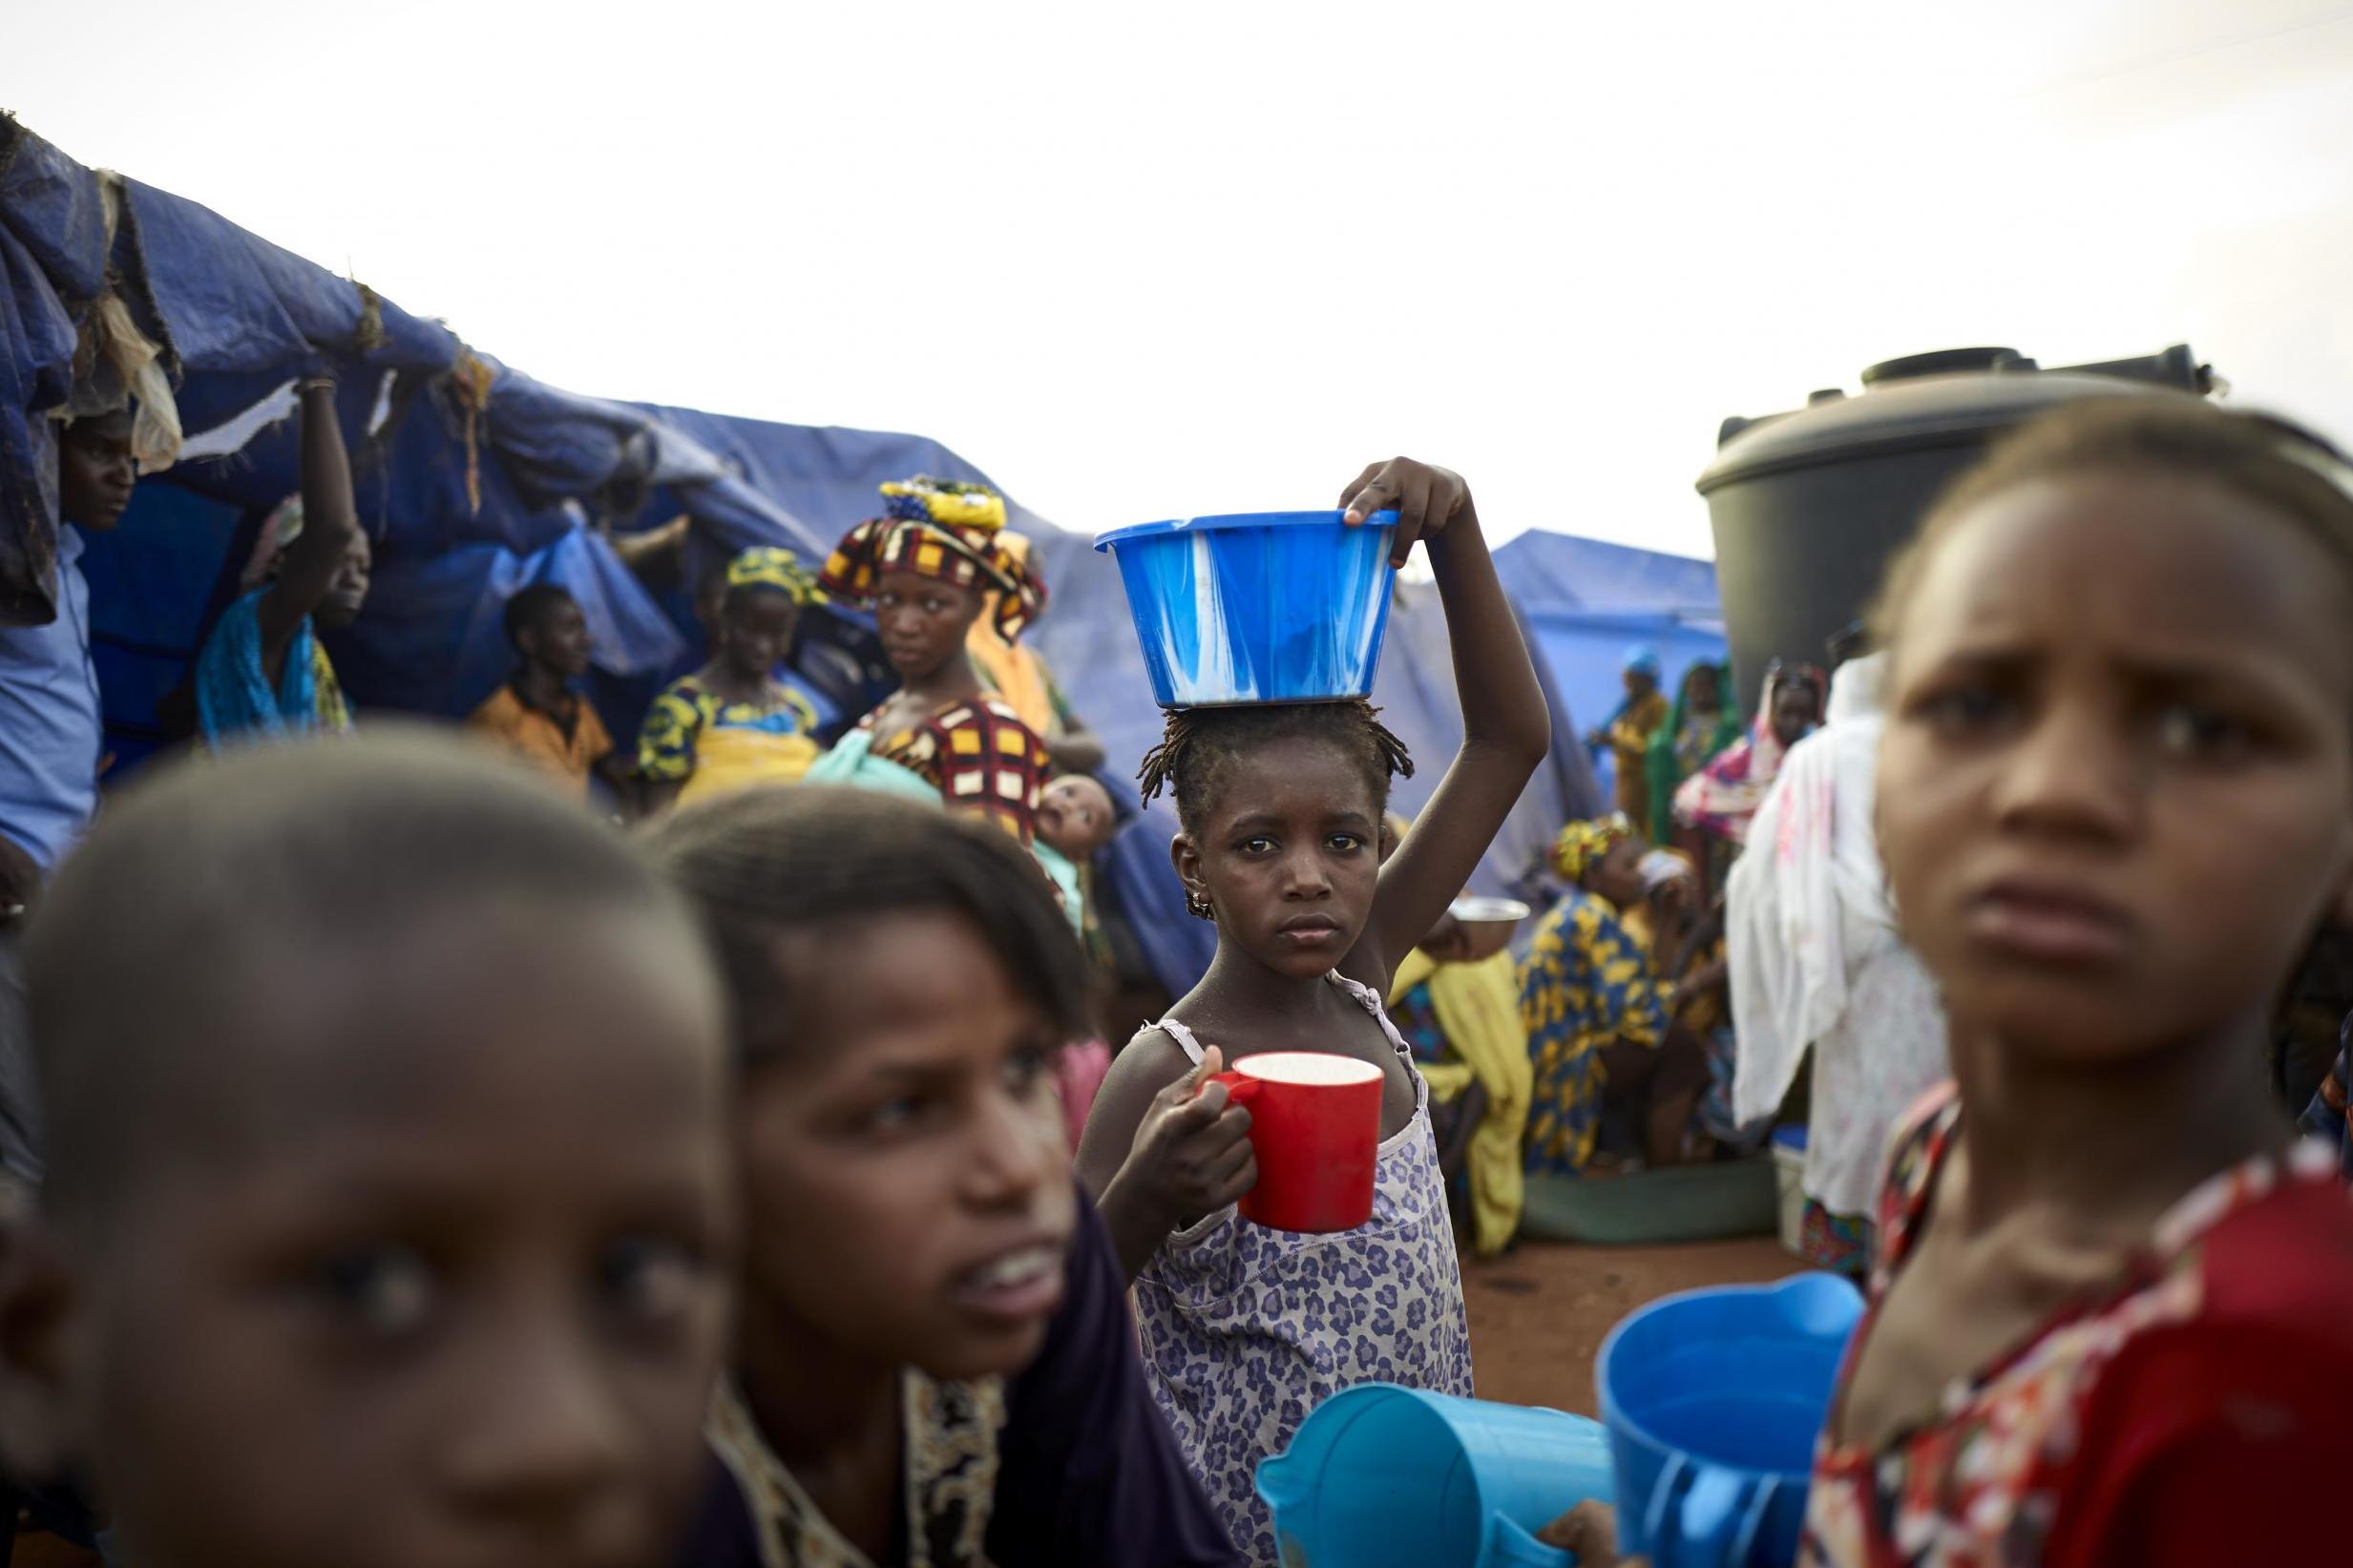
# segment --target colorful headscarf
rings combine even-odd
[[[1550,853],[1550,863],[1554,870],[1569,883],[1581,882],[1586,871],[1616,845],[1632,836],[1632,825],[1623,813],[1589,821],[1573,821],[1566,825],[1555,839]]]
[[[817,579],[790,551],[775,547],[756,547],[744,551],[726,565],[725,585],[728,590],[750,587],[772,588],[785,593],[795,606],[803,607],[825,598]]]
[[[202,647],[194,675],[200,724],[205,742],[214,750],[243,740],[278,739],[350,730],[352,722],[330,660],[315,636],[311,617],[302,618],[284,652],[283,673],[274,689],[264,670],[258,607],[271,590],[258,587],[232,602]]]
[[[1656,648],[1647,645],[1634,645],[1627,651],[1623,664],[1623,673],[1646,676],[1655,682],[1663,678],[1663,660]]]
[[[840,541],[818,579],[823,590],[851,604],[871,605],[879,576],[890,572],[906,572],[978,591],[998,591],[993,623],[999,636],[1010,644],[1045,606],[1046,590],[1004,536],[1006,513],[1001,495],[982,485],[920,477],[882,485],[887,515],[857,524]]]
[[[1674,797],[1674,814],[1681,821],[1735,844],[1744,844],[1749,826],[1779,772],[1786,750],[1772,727],[1776,696],[1785,684],[1805,684],[1815,689],[1818,714],[1825,699],[1826,681],[1819,669],[1807,664],[1784,668],[1776,663],[1768,673],[1758,710],[1747,736],[1723,751],[1702,770],[1685,781]]]

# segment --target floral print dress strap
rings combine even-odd
[[[1204,1054],[1203,1048],[1187,1026],[1171,1017],[1160,1020],[1151,1027],[1158,1028],[1169,1035],[1187,1055],[1189,1060],[1197,1066],[1202,1060]]]
[[[1961,1117],[1956,1087],[1949,1080],[1925,1095],[1900,1120],[1891,1140],[1878,1212],[1879,1242],[1870,1271],[1868,1297],[1876,1307],[1909,1252],[1928,1202],[1935,1177],[1948,1152]]]

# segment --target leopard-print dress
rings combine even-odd
[[[1257,1465],[1285,1449],[1308,1414],[1330,1395],[1363,1383],[1383,1382],[1467,1397],[1473,1393],[1471,1356],[1459,1264],[1428,1109],[1428,1092],[1405,1043],[1371,990],[1335,973],[1328,977],[1374,1015],[1416,1084],[1416,1107],[1408,1125],[1378,1145],[1374,1217],[1355,1230],[1331,1235],[1293,1235],[1246,1222],[1230,1207],[1205,1218],[1166,1242],[1135,1282],[1139,1325],[1153,1392],[1216,1514],[1240,1550],[1265,1568],[1283,1562],[1266,1507],[1253,1489]],[[1198,1063],[1202,1048],[1185,1025],[1166,1019],[1159,1026]]]

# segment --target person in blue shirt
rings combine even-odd
[[[0,1181],[32,1186],[41,1179],[39,1125],[18,967],[17,930],[46,879],[96,815],[97,775],[103,727],[97,681],[91,657],[88,587],[79,564],[88,533],[112,531],[130,503],[137,476],[130,412],[118,411],[62,423],[57,432],[59,512],[55,617],[44,625],[0,627]]]
[[[88,588],[79,565],[88,533],[112,531],[129,503],[136,480],[130,414],[119,412],[72,422],[58,431],[59,529],[55,618],[42,626],[0,627],[0,913],[29,905],[42,881],[86,826],[97,807],[96,773],[102,729],[96,680],[90,655]]]

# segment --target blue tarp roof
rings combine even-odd
[[[157,716],[230,593],[263,514],[297,487],[289,384],[322,368],[336,372],[363,520],[377,541],[377,574],[366,613],[329,646],[358,704],[457,717],[482,700],[508,665],[498,612],[517,586],[559,582],[581,601],[599,643],[593,695],[623,735],[662,680],[698,654],[683,592],[655,593],[621,564],[605,534],[692,517],[688,571],[751,544],[784,545],[815,561],[846,527],[873,512],[877,484],[917,472],[985,481],[986,473],[938,443],[914,435],[783,425],[566,393],[467,348],[454,334],[172,195],[126,179],[111,242],[97,178],[11,120],[0,119],[0,589],[14,588],[19,618],[43,619],[55,507],[50,410],[69,395],[75,325],[111,273],[142,329],[165,347],[190,448],[178,466],[144,482],[119,530],[89,552],[95,638],[118,779],[162,740]],[[1712,569],[1644,552],[1531,533],[1503,551],[1537,643],[1555,652],[1546,674],[1559,744],[1480,874],[1482,887],[1500,889],[1532,861],[1565,816],[1591,812],[1600,798],[1569,717],[1598,721],[1609,703],[1589,699],[1597,626],[1651,627],[1669,617],[1720,642]],[[1116,575],[1106,556],[1015,504],[1055,601],[1035,635],[1069,695],[1107,742],[1109,782],[1135,805],[1127,779],[1161,729]],[[1376,700],[1424,767],[1396,794],[1408,814],[1424,803],[1460,738],[1441,613],[1428,584],[1401,586]],[[1185,916],[1165,852],[1175,824],[1164,805],[1135,819],[1101,867],[1166,983],[1181,991],[1210,952],[1210,929]],[[802,660],[829,671],[847,713],[868,699],[855,659]],[[815,628],[817,639],[860,653],[859,617],[843,615]]]
[[[1516,597],[1569,708],[1588,729],[1606,722],[1623,699],[1622,669],[1628,652],[1638,646],[1660,654],[1670,693],[1691,662],[1723,660],[1727,646],[1713,563],[1557,533],[1528,533],[1498,549],[1498,566]],[[1606,757],[1597,763],[1606,782],[1611,769]]]

